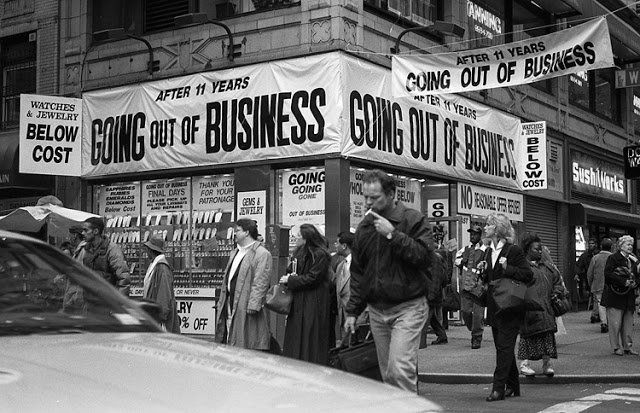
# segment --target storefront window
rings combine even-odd
[[[106,219],[105,235],[121,247],[130,268],[132,286],[141,288],[146,268],[151,263],[141,245],[153,236],[162,238],[165,242],[165,256],[174,269],[174,288],[216,288],[220,285],[228,256],[233,247],[234,195],[234,184],[233,175],[222,175],[119,183],[94,187],[94,211]]]
[[[292,253],[299,235],[299,226],[306,223],[314,225],[324,236],[325,232],[325,169],[321,167],[306,167],[308,168],[285,169],[277,171],[278,200],[277,207],[277,223],[290,227],[290,251]]]

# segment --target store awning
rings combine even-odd
[[[50,190],[53,186],[53,177],[47,175],[19,174],[19,141],[18,130],[6,132],[0,133],[0,190],[9,189],[17,189]]]
[[[569,225],[586,225],[587,221],[587,217],[609,223],[625,227],[631,226],[636,227],[640,227],[640,215],[609,209],[581,203],[570,203],[569,219]]]

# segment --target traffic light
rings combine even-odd
[[[152,74],[160,70],[159,65],[159,60],[153,60],[148,63],[148,70],[149,74]]]
[[[241,53],[242,44],[240,43],[236,44],[233,44],[233,45],[230,56],[229,56],[231,61],[232,61],[236,58],[241,56],[242,52]]]

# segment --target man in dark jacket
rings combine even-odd
[[[471,333],[471,349],[480,349],[483,335],[483,322],[485,307],[481,305],[476,297],[470,292],[478,290],[478,284],[483,282],[479,281],[480,273],[477,269],[478,263],[483,260],[486,248],[481,241],[482,233],[482,226],[475,225],[466,231],[470,233],[470,245],[459,251],[456,259],[455,264],[460,270],[461,306],[461,315],[467,328]]]
[[[86,243],[84,250],[83,264],[98,273],[106,280],[117,288],[125,295],[129,296],[130,280],[130,276],[124,256],[119,246],[111,241],[103,233],[105,225],[103,219],[98,217],[91,217],[84,221],[83,226],[83,236]]]
[[[346,310],[345,329],[354,332],[356,317],[368,306],[371,329],[376,345],[381,374],[384,382],[411,391],[417,391],[417,358],[421,331],[427,319],[428,307],[426,299],[427,272],[435,246],[427,219],[420,212],[408,208],[395,199],[395,180],[379,169],[364,173],[363,182],[364,203],[368,211],[358,227],[352,253],[350,286],[351,294]]]

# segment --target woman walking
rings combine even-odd
[[[553,378],[554,372],[550,362],[550,358],[557,359],[557,350],[555,336],[557,326],[551,300],[552,295],[565,295],[565,290],[560,273],[550,264],[542,260],[543,250],[541,239],[535,234],[530,234],[521,241],[521,246],[533,271],[533,284],[528,287],[533,290],[534,296],[541,309],[534,311],[526,311],[524,323],[520,330],[520,338],[518,350],[518,359],[523,360],[520,366],[521,373],[526,376],[535,376],[535,371],[529,366],[529,360],[543,360],[543,374]]]
[[[507,216],[500,214],[492,213],[487,218],[484,230],[486,237],[491,239],[491,244],[485,254],[485,260],[478,264],[478,269],[485,272],[483,276],[489,287],[487,293],[487,322],[491,325],[496,351],[496,366],[493,377],[493,384],[492,391],[485,401],[492,402],[512,396],[520,396],[520,390],[518,372],[515,356],[515,343],[520,328],[524,321],[524,311],[497,312],[496,304],[493,295],[494,286],[490,282],[502,278],[509,278],[524,282],[529,283],[533,277],[531,269],[521,248],[513,243],[515,232]]]
[[[328,363],[330,321],[329,316],[329,279],[330,257],[326,240],[312,224],[301,224],[300,229],[300,235],[297,248],[293,256],[297,263],[297,272],[280,277],[280,283],[285,284],[292,293],[292,301],[286,324],[283,352],[285,356],[324,365]]]
[[[635,289],[638,284],[638,259],[632,254],[634,239],[627,234],[618,239],[619,250],[609,256],[606,262],[604,271],[605,283],[602,298],[602,305],[606,307],[610,344],[615,355],[621,356],[625,354],[632,355],[639,355],[636,351],[632,350],[633,320],[633,315],[635,308]]]

